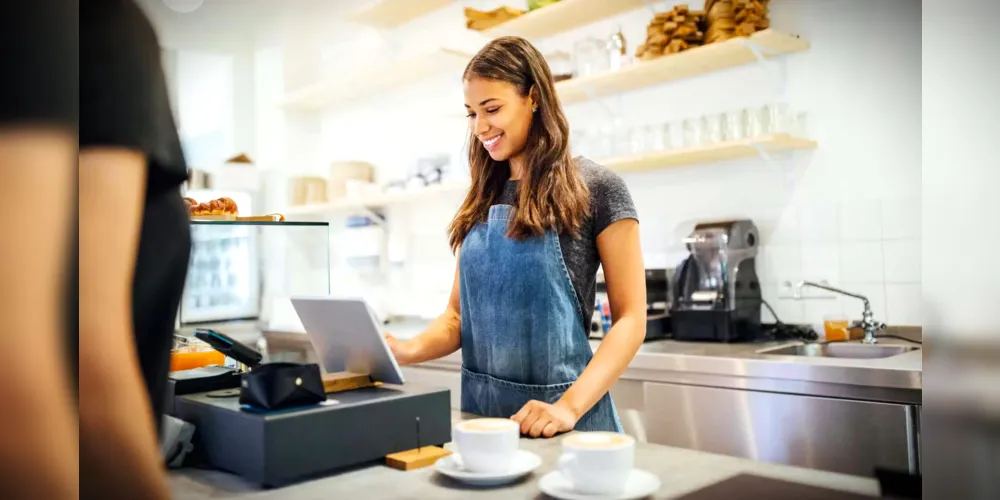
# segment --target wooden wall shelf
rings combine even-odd
[[[786,134],[774,134],[751,139],[726,142],[691,148],[675,149],[637,155],[612,158],[599,162],[611,170],[622,173],[647,171],[679,166],[710,163],[720,161],[755,157],[760,154],[755,145],[768,154],[784,151],[814,149],[818,144],[812,140],[793,137]]]
[[[797,36],[780,33],[769,29],[756,33],[748,38],[739,38],[699,47],[647,61],[640,61],[613,72],[565,80],[556,84],[561,103],[566,104],[585,101],[595,98],[638,89],[654,85],[751,63],[758,60],[747,43],[755,44],[766,57],[803,51],[809,48],[809,42]]]
[[[452,3],[455,0],[382,0],[351,14],[346,19],[357,23],[385,29],[398,26]]]
[[[643,7],[646,3],[642,0],[561,0],[560,2],[535,10],[489,29],[485,33],[492,36],[513,35],[529,38],[542,38],[551,36],[632,10]]]

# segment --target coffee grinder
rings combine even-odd
[[[682,261],[674,275],[672,283],[673,293],[670,314],[675,340],[733,342],[754,341],[761,336],[761,307],[762,301],[760,285],[755,269],[755,259],[759,242],[758,228],[749,219],[699,223],[684,241],[690,255]]]

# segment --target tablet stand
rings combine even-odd
[[[348,372],[347,370],[341,372],[337,372],[325,374],[322,377],[325,392],[329,394],[368,387],[373,387],[382,386],[381,382],[373,380],[369,374]]]

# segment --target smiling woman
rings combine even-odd
[[[463,77],[470,132],[469,151],[472,185],[450,228],[451,246],[458,251],[458,267],[448,308],[423,334],[403,343],[390,338],[390,345],[401,364],[413,364],[447,355],[461,347],[463,359],[461,403],[462,411],[490,417],[508,417],[519,423],[522,434],[549,437],[572,429],[621,431],[620,421],[608,391],[638,350],[645,335],[645,284],[636,212],[628,191],[619,176],[587,159],[570,157],[568,125],[555,92],[550,70],[538,50],[522,38],[502,37],[487,44],[469,63]],[[597,353],[592,353],[587,334],[594,307],[597,266],[603,266],[614,323]]]
[[[472,173],[472,188],[451,228],[451,245],[455,250],[486,208],[496,201],[508,179],[522,180],[519,190],[520,211],[512,217],[509,235],[515,237],[543,234],[547,224],[553,221],[566,230],[578,231],[589,211],[587,186],[577,173],[570,155],[568,122],[560,107],[550,71],[542,55],[526,40],[515,37],[502,37],[491,42],[470,61],[464,73],[464,86],[470,126],[470,142],[469,161]],[[546,197],[532,195],[545,192]],[[484,147],[474,147],[477,142]]]

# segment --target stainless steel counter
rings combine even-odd
[[[758,351],[799,342],[771,342],[747,344],[735,344],[656,340],[645,342],[622,376],[623,380],[650,381],[823,396],[875,401],[921,404],[923,351],[919,349],[892,357],[877,359],[824,358],[762,354]],[[271,355],[289,355],[288,360],[295,361],[295,355],[316,361],[307,337],[301,333],[269,332],[265,334]],[[448,356],[415,366],[428,369],[458,371],[461,367],[461,350]],[[400,339],[414,337],[427,325],[424,321],[388,325],[387,329]],[[251,327],[242,335],[229,326],[223,330],[239,339],[252,344],[261,334]],[[914,345],[904,340],[881,339],[880,345]],[[600,341],[591,340],[594,351],[600,347]]]
[[[172,498],[183,500],[215,498],[281,499],[294,500],[362,497],[368,499],[493,499],[542,498],[537,481],[553,469],[560,452],[559,439],[522,439],[520,447],[540,455],[543,462],[539,469],[522,480],[509,485],[493,488],[471,488],[437,474],[432,468],[403,472],[377,464],[273,490],[262,491],[238,477],[221,471],[182,469],[171,473]],[[747,473],[865,495],[878,496],[878,483],[873,479],[808,469],[763,463],[726,456],[640,442],[636,450],[636,467],[649,471],[661,478],[662,486],[653,497],[659,499],[675,498],[741,473]],[[453,412],[453,421],[476,417]],[[445,448],[454,449],[449,443]]]
[[[747,344],[731,344],[660,340],[644,343],[621,379],[663,382],[848,398],[862,400],[920,404],[922,389],[922,349],[882,359],[821,358],[759,354],[760,350],[798,343],[794,342],[774,342]],[[459,370],[461,366],[461,350],[444,358],[418,365],[429,368]],[[882,345],[913,345],[903,340],[884,339]],[[600,341],[591,341],[594,351],[600,347]]]

